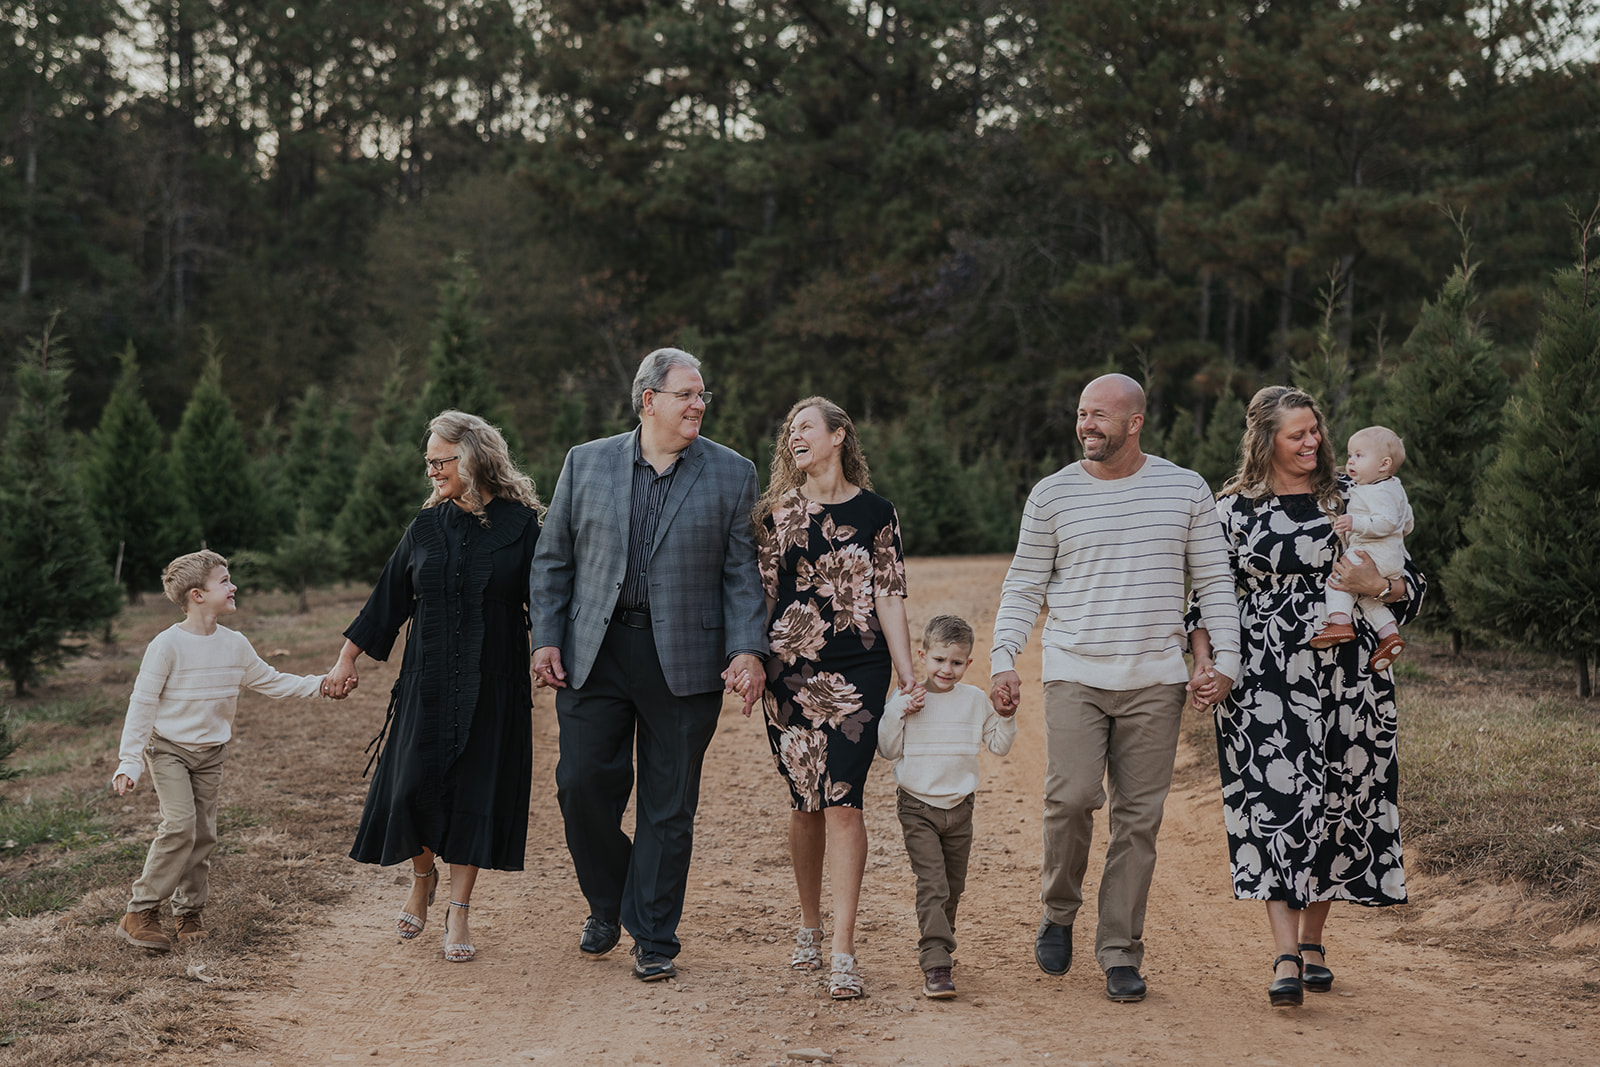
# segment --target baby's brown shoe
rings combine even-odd
[[[1397,633],[1382,638],[1369,659],[1369,669],[1374,672],[1387,671],[1406,646],[1404,640]]]
[[[1308,641],[1309,647],[1316,649],[1324,649],[1353,640],[1355,636],[1353,626],[1349,623],[1331,623],[1327,624]]]

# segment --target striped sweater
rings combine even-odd
[[[1067,681],[1117,691],[1186,682],[1185,572],[1196,590],[1218,671],[1236,680],[1240,671],[1240,622],[1230,558],[1212,495],[1202,477],[1157,456],[1147,456],[1140,470],[1124,479],[1098,480],[1076,462],[1041,480],[1030,493],[1023,515],[1017,551],[1006,577],[996,619],[991,671],[1012,671],[1042,607],[1049,606],[1043,634],[1043,679]]]
[[[240,688],[248,687],[271,697],[317,697],[324,676],[299,676],[281,673],[261,659],[246,636],[219,625],[210,635],[196,635],[177,623],[157,635],[146,649],[129,703],[120,745],[117,773],[126,775],[137,785],[144,765],[143,756],[153,734],[181,747],[193,749],[223,744],[231,739]]]

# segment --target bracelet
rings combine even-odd
[[[1391,603],[1398,599],[1395,595],[1394,582],[1395,578],[1390,578],[1386,580],[1386,586],[1383,594],[1381,598],[1384,603]],[[1400,590],[1403,592],[1403,584]]]

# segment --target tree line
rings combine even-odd
[[[66,432],[90,433],[122,387],[132,350],[157,435],[180,440],[200,382],[243,401],[239,460],[266,502],[233,544],[313,559],[327,508],[284,458],[317,439],[362,468],[376,437],[415,451],[397,411],[428,388],[436,348],[468,351],[527,465],[546,486],[566,445],[627,424],[626,387],[639,353],[672,342],[704,356],[716,398],[707,431],[763,463],[777,421],[794,396],[821,391],[856,414],[915,553],[1005,550],[1026,487],[1071,456],[1073,398],[1091,376],[1119,368],[1147,383],[1151,438],[1200,467],[1229,462],[1243,400],[1261,383],[1303,379],[1338,408],[1371,412],[1405,362],[1395,352],[1445,301],[1464,226],[1474,235],[1470,309],[1508,392],[1532,374],[1544,292],[1573,261],[1569,202],[1597,170],[1589,0],[1551,4],[1233,2],[732,0],[687,5],[666,0],[424,0],[399,8],[362,2],[253,5],[217,0],[19,0],[0,9],[0,229],[0,333],[3,351],[38,345],[53,314],[77,365],[61,411]],[[1462,430],[1477,464],[1498,438],[1500,407],[1488,431]],[[24,381],[0,380],[0,417],[17,418]]]

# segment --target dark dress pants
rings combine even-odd
[[[675,932],[683,912],[704,754],[716,729],[723,694],[717,691],[680,697],[671,693],[662,673],[651,630],[612,623],[583,688],[557,691],[560,754],[556,777],[567,842],[581,888],[595,917],[621,922],[642,950],[675,957],[681,947]],[[636,829],[631,841],[620,826],[634,782],[634,745],[637,749]]]

